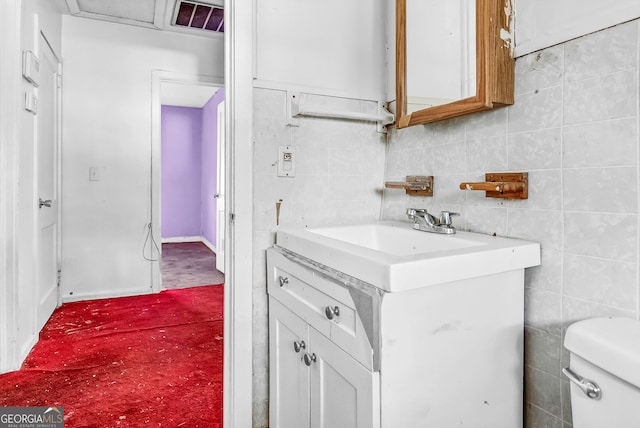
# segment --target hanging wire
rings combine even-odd
[[[160,250],[153,236],[152,224],[148,222],[147,227],[147,232],[144,243],[143,248],[143,257],[148,261],[154,262],[159,260],[160,254]],[[145,252],[147,245],[149,242],[150,253],[148,258]],[[154,247],[157,254],[156,258],[154,258]]]

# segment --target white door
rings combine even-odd
[[[270,297],[269,302],[270,371],[270,397],[269,427],[274,428],[304,428],[309,426],[309,369],[303,362],[303,357],[308,349],[307,323],[297,316],[274,299]]]
[[[41,33],[39,39],[40,73],[39,86],[37,90],[38,104],[36,120],[37,126],[37,139],[36,172],[37,194],[39,198],[37,220],[37,259],[35,268],[37,269],[37,329],[40,330],[55,309],[58,299],[58,190],[58,76],[58,61]]]
[[[313,356],[313,362],[310,366],[311,372],[310,389],[310,418],[311,428],[375,428],[380,427],[378,374],[370,371],[320,333],[310,327],[309,332],[310,347],[308,352]]]
[[[225,253],[224,255],[225,235],[225,152],[225,102],[223,101],[218,105],[217,118],[217,127],[218,131],[217,142],[217,189],[215,197],[217,198],[216,219],[216,269],[224,273]]]

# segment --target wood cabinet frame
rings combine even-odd
[[[396,0],[396,126],[399,128],[428,123],[513,104],[514,100],[514,60],[512,50],[513,39],[511,30],[512,20],[512,0],[476,0],[476,95],[446,104],[430,107],[407,114],[406,25],[406,0]]]

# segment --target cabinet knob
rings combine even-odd
[[[317,361],[317,358],[315,353],[311,354],[307,353],[303,355],[303,360],[306,366],[311,366],[311,364]]]
[[[288,277],[279,276],[278,280],[279,282],[279,286],[282,287],[286,284],[290,283]]]
[[[340,310],[338,306],[333,307],[329,306],[328,305],[325,309],[325,314],[328,319],[331,320],[336,316],[339,316],[340,314]]]
[[[39,201],[39,208],[46,207],[52,207],[52,200],[44,200],[40,198]]]
[[[299,353],[301,349],[306,349],[306,345],[304,341],[294,341],[294,349],[296,353]]]

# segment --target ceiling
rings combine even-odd
[[[65,0],[69,14],[76,16],[113,22],[142,27],[189,34],[198,36],[220,38],[224,29],[224,23],[221,16],[224,0]],[[182,18],[177,26],[175,21],[178,17]],[[192,28],[197,25],[201,28]],[[181,6],[182,1],[185,5]]]
[[[223,33],[219,32],[173,25],[180,11],[180,0],[64,0],[66,12],[71,15],[90,19],[94,19],[170,32],[183,33],[212,38],[223,38]],[[166,105],[201,108],[216,92],[220,88],[204,85],[162,82],[161,87],[161,104]],[[184,0],[189,3],[198,3],[206,9],[208,5],[222,8],[224,0]],[[193,10],[192,17],[189,21],[196,21],[197,10]],[[205,18],[215,15],[211,11]],[[223,30],[223,20],[218,26]]]

